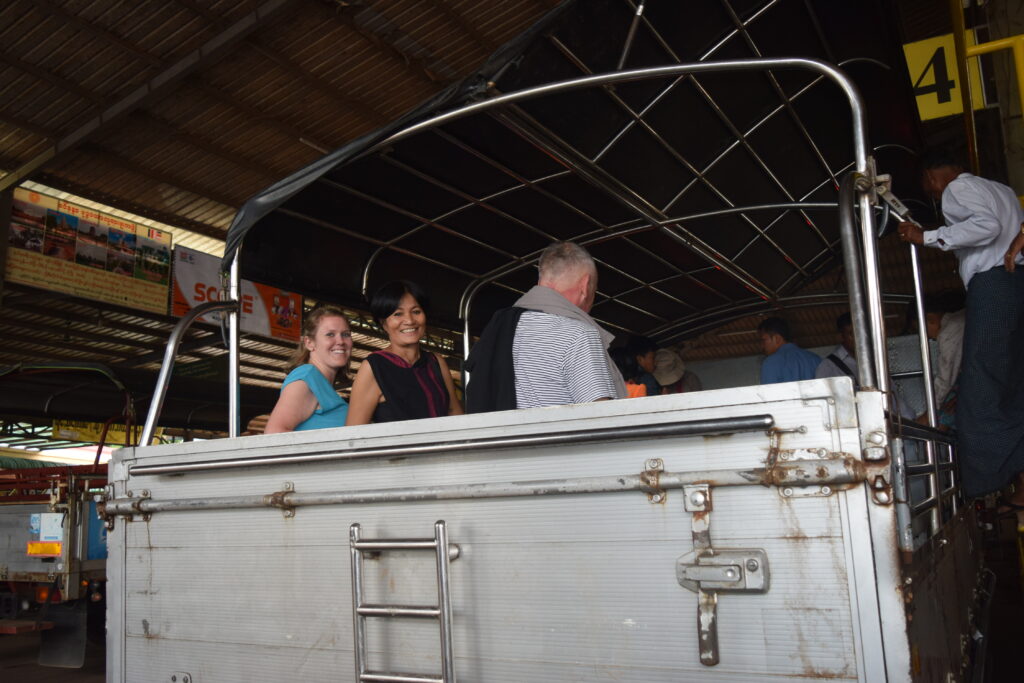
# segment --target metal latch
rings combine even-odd
[[[742,592],[765,593],[770,585],[766,552],[760,549],[730,549],[711,551],[715,554],[695,551],[678,558],[676,568],[677,581],[684,587],[691,591]]]
[[[719,592],[765,593],[769,587],[769,574],[767,553],[761,549],[716,549],[711,545],[710,518],[712,503],[710,486],[706,484],[684,486],[684,509],[692,514],[691,529],[694,549],[676,560],[676,576],[680,585],[698,594],[698,625],[700,662],[706,666],[713,666],[719,663],[719,651],[717,633],[717,605]]]

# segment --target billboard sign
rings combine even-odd
[[[242,306],[240,327],[242,331],[262,336],[297,342],[301,332],[302,299],[300,295],[269,286],[242,280],[241,285],[241,302]],[[184,247],[177,247],[174,251],[172,314],[180,317],[193,307],[206,302],[219,300],[221,295],[220,258]],[[204,322],[219,323],[220,314],[215,313],[201,317]]]
[[[10,282],[157,313],[167,314],[172,234],[22,188],[15,188],[9,232],[9,248],[5,279]]]

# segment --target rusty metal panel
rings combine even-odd
[[[675,572],[677,559],[694,549],[689,519],[680,490],[668,490],[657,504],[641,492],[311,506],[296,508],[155,512],[146,517],[114,518],[111,547],[123,554],[123,575],[111,579],[120,630],[112,631],[110,681],[159,680],[173,671],[202,672],[213,681],[276,679],[333,680],[350,675],[353,649],[347,527],[358,521],[370,538],[423,538],[435,520],[444,519],[462,554],[451,566],[456,667],[463,680],[749,681],[767,676],[779,681],[846,680],[867,682],[909,680],[897,670],[886,675],[885,650],[906,648],[906,640],[883,641],[875,582],[874,551],[865,515],[892,516],[890,507],[869,502],[863,486],[838,486],[833,490],[757,486],[711,487],[710,538],[713,548],[762,548],[771,568],[771,587],[763,594],[721,593],[717,605],[720,663],[703,667],[697,648],[697,595],[679,585]],[[303,493],[579,478],[644,472],[651,459],[661,459],[666,472],[753,467],[838,453],[860,456],[857,408],[848,382],[818,381],[565,407],[186,444],[121,451],[112,471],[117,497],[145,495],[149,501],[206,500],[224,496],[262,496],[291,489]],[[127,476],[127,466],[297,455],[348,449],[434,443],[442,432],[450,440],[543,433],[745,415],[770,412],[779,432],[685,437],[401,458],[374,458],[188,473],[182,476]],[[436,624],[372,620],[367,635],[370,668],[428,672],[439,668]],[[390,604],[429,604],[436,590],[430,557],[396,551],[365,562],[364,579],[369,601]]]

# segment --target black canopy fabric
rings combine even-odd
[[[393,133],[464,104],[541,84],[611,71],[671,64],[771,57],[809,57],[837,64],[858,84],[868,105],[869,134],[881,172],[893,173],[900,195],[916,191],[913,150],[918,144],[916,113],[898,40],[884,2],[840,3],[823,0],[648,0],[639,18],[633,0],[566,1],[523,35],[503,47],[474,75],[454,85],[399,120],[328,155],[246,202],[229,230],[225,266],[240,247],[242,276],[348,306],[363,306],[363,292],[397,278],[419,281],[433,294],[432,322],[458,329],[465,292],[480,287],[471,310],[472,331],[479,331],[496,308],[507,305],[536,281],[535,258],[552,240],[585,242],[599,265],[600,289],[592,314],[613,329],[648,334],[664,341],[687,333],[687,319],[707,321],[708,313],[793,294],[841,260],[836,213],[837,179],[853,165],[851,119],[846,99],[835,85],[811,71],[734,72],[670,77],[574,90],[490,109],[382,145]],[[780,208],[797,202],[820,207]]]

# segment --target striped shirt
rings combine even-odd
[[[527,408],[589,402],[604,398],[616,398],[616,389],[610,370],[606,352],[596,329],[581,322],[561,316],[535,311],[526,311],[521,317],[517,326],[512,348],[517,408]]]

